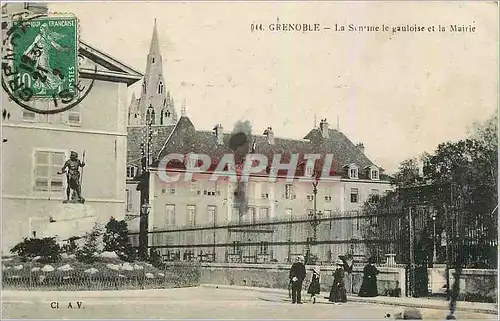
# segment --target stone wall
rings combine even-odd
[[[210,284],[232,285],[288,289],[290,264],[250,264],[228,263],[201,263],[201,283]],[[401,289],[401,296],[406,296],[405,281],[405,272],[404,268],[398,267],[388,267],[382,266],[378,268],[380,272],[378,276],[378,291],[381,296],[398,287]],[[348,293],[358,293],[362,282],[363,266],[354,265],[352,274],[346,274],[346,286]],[[321,266],[321,290],[328,293],[333,282],[334,266]],[[313,266],[306,266],[307,274],[305,284],[306,289],[310,281]]]
[[[460,299],[471,301],[475,301],[496,302],[498,295],[497,290],[498,274],[498,270],[478,269],[463,269],[460,278]],[[446,271],[444,265],[428,269],[429,282],[431,293],[446,293]],[[450,269],[449,278],[450,282],[450,286],[453,286],[455,269]]]
[[[498,296],[497,290],[498,274],[498,270],[474,269],[463,269],[460,279],[460,288],[461,298],[470,301],[476,301],[497,302]],[[450,270],[450,278],[454,278],[454,270]]]

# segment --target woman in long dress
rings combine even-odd
[[[308,288],[307,293],[311,295],[311,300],[314,304],[316,301],[316,295],[320,294],[320,268],[318,267],[314,267],[312,276],[311,281]]]
[[[377,281],[377,274],[379,273],[378,269],[374,265],[375,262],[373,258],[370,258],[368,264],[364,268],[363,281],[360,290],[358,294],[361,297],[374,297],[378,296]]]
[[[329,299],[330,302],[340,303],[341,302],[347,302],[347,296],[344,279],[345,274],[344,267],[344,262],[340,259],[336,261],[337,268],[334,273],[334,279],[333,284],[331,288]]]

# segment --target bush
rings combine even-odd
[[[85,237],[85,242],[82,248],[77,250],[76,255],[76,259],[81,262],[86,263],[95,263],[98,259],[97,253],[98,249],[99,236],[101,235],[101,232],[97,224],[96,224],[91,232],[87,233]]]
[[[61,259],[61,255],[62,251],[60,247],[56,242],[54,238],[47,237],[42,239],[34,238],[24,238],[24,240],[13,247],[9,252],[15,253],[22,258],[23,262],[36,257],[40,255],[40,263],[52,263],[57,262]]]
[[[127,225],[125,221],[118,221],[112,217],[111,217],[110,221],[105,225],[106,230],[103,236],[104,248],[105,251],[115,252],[118,256],[121,259],[128,262],[133,262],[136,258],[136,252],[129,241],[128,234],[129,233]]]

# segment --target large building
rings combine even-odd
[[[175,115],[170,93],[165,94],[162,66],[156,63],[162,61],[158,48],[158,38],[155,24],[141,97],[132,100],[129,112],[127,180],[127,208],[131,215],[148,214],[147,224],[149,246],[160,250],[166,260],[242,261],[246,262],[289,261],[293,255],[313,251],[320,261],[328,261],[349,250],[351,240],[362,237],[360,222],[354,218],[344,221],[334,219],[346,215],[354,215],[352,211],[360,209],[363,203],[374,195],[381,195],[391,187],[382,170],[365,156],[363,144],[354,144],[337,129],[330,128],[326,119],[322,119],[318,127],[314,126],[301,140],[278,138],[270,126],[255,136],[248,123],[239,123],[229,132],[224,132],[222,124],[216,124],[213,130],[197,130],[186,114],[184,105],[180,118],[171,117],[164,120],[165,115]],[[282,163],[289,163],[291,155],[298,154],[295,179],[291,182],[285,181],[286,171],[276,171],[278,181],[269,183],[269,169],[250,176],[247,183],[235,183],[228,177],[214,181],[210,180],[211,175],[222,168],[216,167],[225,154],[234,154],[237,163],[252,154],[264,155],[271,161],[275,155],[283,155]],[[179,162],[169,162],[166,175],[185,172],[190,160],[188,154],[209,155],[211,165],[204,173],[197,173],[190,179],[168,183],[161,178],[165,173],[158,166],[167,155],[176,153],[186,156]],[[310,176],[317,168],[304,165],[305,154],[321,154],[319,164],[324,163],[326,155],[333,155],[330,177],[319,179],[316,195],[313,191],[313,179],[298,181],[299,176]],[[312,219],[319,217],[326,220],[313,227]],[[138,219],[130,228],[139,231]],[[141,210],[146,201],[148,213]],[[311,251],[313,240],[316,245]],[[235,170],[224,166],[225,170]]]
[[[125,190],[127,130],[127,115],[128,111],[127,94],[128,87],[141,79],[143,74],[81,40],[79,46],[80,63],[79,70],[82,81],[89,83],[91,78],[96,80],[86,99],[68,111],[51,115],[34,113],[21,107],[9,99],[7,93],[2,90],[2,135],[5,140],[2,144],[2,248],[3,254],[25,237],[43,237],[51,230],[61,238],[83,232],[90,227],[82,223],[87,219],[78,216],[92,216],[91,221],[106,223],[111,216],[119,218],[125,215]],[[66,176],[56,174],[69,156],[70,151],[77,151],[81,160],[85,152],[85,165],[82,177],[82,194],[85,199],[85,204],[62,204],[66,197]],[[36,101],[36,108],[48,108],[49,101]],[[29,10],[30,6],[15,4],[18,10]],[[3,19],[9,14],[9,7],[2,7]],[[37,10],[46,10],[48,8],[35,6]]]

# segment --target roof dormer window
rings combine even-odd
[[[313,176],[314,168],[313,166],[306,166],[305,171],[305,176],[307,177],[311,177]]]
[[[357,166],[354,164],[347,164],[349,165],[344,165],[345,175],[350,179],[357,179],[359,178],[358,174],[358,166]]]
[[[380,173],[379,168],[374,165],[372,165],[365,167],[365,169],[367,178],[371,179],[372,180],[379,180],[379,175]]]
[[[358,169],[354,167],[355,168],[350,167],[352,168],[349,168],[349,178],[354,179],[358,179]]]

